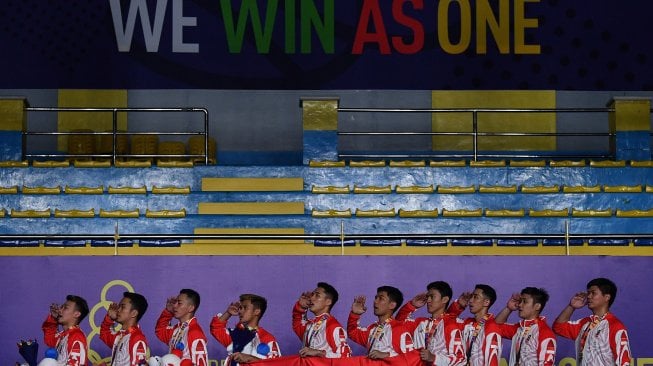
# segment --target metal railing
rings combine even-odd
[[[40,158],[110,158],[112,165],[115,165],[117,158],[203,158],[205,166],[209,164],[209,119],[208,110],[204,108],[189,107],[183,108],[70,108],[48,107],[26,107],[25,112],[87,112],[108,113],[112,113],[112,130],[109,132],[57,132],[29,131],[29,128],[23,132],[23,159]],[[200,113],[203,115],[203,130],[192,132],[124,132],[118,131],[118,113],[125,113],[127,112],[167,112]],[[172,155],[162,154],[117,154],[117,137],[121,135],[153,135],[188,136],[199,135],[204,136],[204,154],[176,154]],[[26,139],[30,136],[58,136],[83,135],[112,135],[112,154],[35,154],[27,153],[26,146],[27,146]]]
[[[572,132],[568,133],[552,132],[479,132],[479,114],[515,113],[519,114],[524,113],[607,113],[614,112],[615,108],[477,108],[442,108],[434,109],[426,108],[422,109],[396,108],[338,108],[337,113],[426,113],[430,114],[451,113],[472,114],[472,131],[466,132],[385,132],[374,131],[352,132],[337,131],[339,136],[466,136],[472,136],[471,154],[425,154],[421,153],[409,154],[338,154],[339,158],[435,158],[472,158],[475,162],[479,157],[488,158],[546,158],[550,157],[563,158],[580,157],[576,155],[568,155],[558,154],[552,155],[540,154],[517,154],[509,152],[502,154],[484,154],[479,152],[479,138],[490,137],[609,137],[609,153],[590,155],[585,153],[582,157],[601,158],[609,158],[614,159],[615,155],[614,143],[615,135],[613,131],[605,133]]]

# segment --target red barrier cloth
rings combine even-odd
[[[374,360],[370,359],[365,356],[356,356],[348,358],[336,359],[332,359],[316,357],[310,357],[302,358],[297,355],[285,356],[279,358],[271,359],[249,364],[253,366],[424,366],[424,363],[420,360],[419,351],[412,351],[405,354],[378,360]]]

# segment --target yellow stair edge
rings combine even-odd
[[[516,184],[511,186],[479,186],[479,190],[478,188],[479,193],[513,193],[517,192],[517,188]]]
[[[157,163],[157,167],[172,168],[190,168],[194,167],[194,165],[193,161],[187,160],[172,160],[168,161],[166,160],[162,160],[158,159],[156,165]]]
[[[115,166],[121,168],[147,168],[151,167],[152,163],[151,160],[147,159],[148,160],[126,160],[118,161],[118,159],[115,163]]]
[[[485,216],[488,217],[524,217],[525,215],[525,211],[524,209],[514,210],[502,209],[496,210],[490,209],[486,209],[485,212]]]
[[[146,188],[145,186],[139,187],[117,187],[109,186],[108,189],[108,193],[111,194],[146,194],[147,192]]]
[[[33,187],[23,186],[21,190],[23,194],[60,194],[62,189],[58,186],[54,187]]]
[[[596,185],[594,186],[563,186],[562,188],[562,192],[565,193],[597,193],[601,192],[601,187],[600,185]]]
[[[530,209],[529,212],[529,216],[534,217],[568,217],[569,215],[569,210],[570,209],[567,208],[559,210],[548,209],[540,210],[536,210]]]
[[[471,160],[469,164],[470,164],[470,167],[504,167],[507,165],[506,164],[505,160],[485,160],[477,161]]]
[[[332,218],[336,217],[343,218],[349,218],[352,216],[351,209],[341,210],[330,209],[328,210],[320,210],[312,209],[311,214],[312,217],[319,218]]]
[[[572,216],[575,217],[611,217],[612,215],[612,211],[611,209],[599,210],[592,209],[586,210],[582,210],[572,209]]]
[[[520,192],[525,193],[544,194],[547,193],[557,193],[560,191],[560,187],[557,185],[553,185],[555,186],[521,186]]]
[[[392,217],[396,216],[396,212],[394,208],[393,208],[386,210],[377,210],[379,209],[365,210],[360,209],[356,208],[355,215],[358,217]]]
[[[304,181],[302,177],[201,177],[201,187],[202,191],[209,192],[271,192],[295,191],[299,192],[304,191]]]
[[[586,166],[586,162],[583,158],[583,160],[574,161],[570,160],[560,160],[562,161],[552,160],[548,163],[550,167],[584,167]]]
[[[611,193],[641,193],[642,191],[642,186],[640,185],[635,185],[633,186],[604,186],[603,188],[604,192]]]
[[[186,211],[185,209],[177,210],[152,210],[146,209],[145,217],[150,218],[181,218],[186,217]]]
[[[616,217],[653,217],[653,209],[645,210],[623,210],[617,209],[616,212]]]
[[[201,215],[305,215],[304,201],[282,201],[280,202],[200,202],[198,206],[198,213]]]
[[[13,186],[9,187],[0,187],[0,194],[17,194],[18,192],[18,186]]]
[[[399,217],[406,218],[429,218],[438,217],[439,213],[438,214],[438,209],[428,210],[408,210],[400,209],[399,212]]]
[[[428,163],[430,167],[466,167],[467,165],[465,160],[446,160],[442,161],[432,160]]]
[[[104,190],[104,186],[92,187],[73,187],[66,185],[64,188],[64,193],[69,194],[86,194],[90,195],[99,194],[103,194]]]
[[[137,218],[141,215],[139,209],[129,210],[108,210],[100,209],[99,216],[103,218]]]
[[[434,193],[435,189],[433,184],[426,186],[396,186],[395,189],[396,193],[405,194],[425,194]]]
[[[59,218],[90,218],[95,216],[95,210],[92,208],[88,210],[79,210],[75,209],[71,210],[63,210],[55,209],[54,217]]]
[[[356,185],[355,185],[353,189],[353,192],[357,194],[388,194],[392,192],[391,187],[390,185],[386,186],[374,186],[360,187]]]
[[[590,166],[593,167],[602,167],[606,168],[611,167],[624,167],[626,166],[626,162],[622,160],[617,161],[605,160],[598,161],[592,160],[590,160]]]
[[[512,167],[545,167],[546,165],[546,161],[544,160],[510,160],[508,164]]]
[[[385,167],[387,163],[383,160],[377,161],[369,160],[366,160],[362,161],[350,161],[349,164],[350,167]]]
[[[336,161],[318,161],[310,160],[309,163],[309,167],[331,168],[341,167],[345,167],[345,162],[344,160]]]
[[[445,194],[468,194],[475,193],[476,189],[475,186],[470,186],[466,187],[460,186],[451,186],[449,187],[439,186],[437,190],[438,193]]]
[[[36,168],[49,168],[66,167],[70,167],[70,163],[68,159],[61,161],[36,161],[36,160],[32,162],[32,166]]]
[[[388,163],[390,167],[425,167],[425,162],[424,160],[416,161],[406,160],[400,161],[396,161],[392,160]]]
[[[111,167],[111,161],[107,159],[105,160],[75,160],[73,163],[74,167],[79,168],[106,168]]]
[[[336,186],[317,186],[313,185],[311,189],[311,192],[317,194],[346,194],[350,193],[350,189],[349,185],[340,187]]]
[[[47,218],[51,216],[51,212],[50,209],[42,210],[18,210],[12,209],[10,212],[10,216],[13,218]]]
[[[190,186],[180,187],[166,186],[168,187],[161,187],[153,186],[152,189],[152,193],[155,194],[190,194],[191,190]]]
[[[24,160],[26,161],[0,161],[0,167],[8,168],[11,167],[28,167],[29,165],[28,161]]]
[[[484,209],[480,208],[479,209],[475,209],[469,210],[465,209],[453,210],[443,209],[442,212],[442,216],[445,217],[481,217],[483,214],[483,210]]]

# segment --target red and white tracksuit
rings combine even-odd
[[[164,308],[156,323],[155,332],[157,338],[169,346],[169,353],[176,349],[179,343],[183,343],[183,350],[181,360],[181,365],[208,366],[207,343],[206,337],[195,317],[192,318],[186,322],[178,323],[173,326],[170,324],[174,314]]]
[[[412,336],[402,321],[398,321],[392,318],[387,319],[386,321],[381,323],[377,322],[371,324],[365,328],[359,326],[360,315],[350,312],[347,324],[347,331],[351,339],[355,342],[367,348],[367,353],[375,350],[389,353],[391,357],[411,351],[414,349]]]
[[[556,344],[555,334],[547,324],[545,317],[541,316],[531,320],[522,320],[518,323],[512,324],[498,324],[500,333],[503,338],[511,339],[511,351],[508,366],[554,366],[555,362]]]
[[[463,321],[459,319],[453,314],[445,313],[435,319],[431,318],[422,317],[414,319],[409,318],[417,308],[409,301],[398,311],[396,319],[400,321],[404,321],[406,327],[412,334],[415,348],[420,349],[427,348],[435,357],[433,366],[451,366],[466,365],[466,359],[465,348],[462,338],[462,331]]]
[[[300,339],[305,347],[325,351],[325,357],[330,358],[341,358],[350,357],[351,353],[351,349],[347,343],[347,334],[336,318],[327,313],[319,315],[312,319],[307,319],[307,310],[302,308],[297,302],[292,309],[292,326],[295,333]]]
[[[255,333],[254,338],[239,352],[246,354],[251,355],[260,359],[266,359],[277,358],[281,356],[280,348],[274,336],[270,333],[261,327],[257,327],[254,331]],[[217,341],[227,348],[228,356],[224,365],[230,365],[232,352],[234,352],[233,347],[233,343],[231,335],[232,329],[227,328],[227,322],[220,319],[219,315],[212,318],[210,326],[210,332]],[[259,353],[261,344],[266,344],[268,352],[264,354]],[[239,323],[236,328],[245,330],[243,325]]]
[[[556,334],[569,339],[575,340],[575,346],[578,363],[578,366],[606,366],[610,365],[623,366],[627,366],[632,365],[630,346],[627,331],[623,323],[611,313],[607,313],[602,317],[598,317],[594,315],[589,316],[576,321],[570,321],[563,323],[554,323],[553,329]]]
[[[122,329],[118,331],[113,330],[114,321],[107,315],[103,320],[100,330],[100,339],[108,346],[112,349],[111,361],[108,366],[135,366],[147,363],[148,353],[148,346],[146,338],[139,326],[134,326],[127,329]]]
[[[57,352],[57,366],[85,366],[87,362],[88,348],[85,333],[77,326],[71,327],[58,333],[58,321],[49,315],[41,326],[44,333],[44,341],[47,346],[56,348]]]
[[[468,362],[469,366],[498,366],[500,361],[502,349],[501,336],[499,332],[498,326],[494,320],[493,315],[487,314],[480,322],[473,318],[464,319],[463,332],[463,342],[465,343]]]

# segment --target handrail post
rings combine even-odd
[[[115,166],[116,162],[117,152],[117,110],[115,107],[112,112],[112,166]]]
[[[478,151],[478,112],[475,108],[472,112],[473,118],[473,145],[474,161],[477,161]]]
[[[203,110],[204,116],[204,138],[204,145],[205,149],[204,150],[205,166],[209,165],[209,136],[208,115],[208,110]],[[217,147],[216,145],[216,149],[217,151]]]

